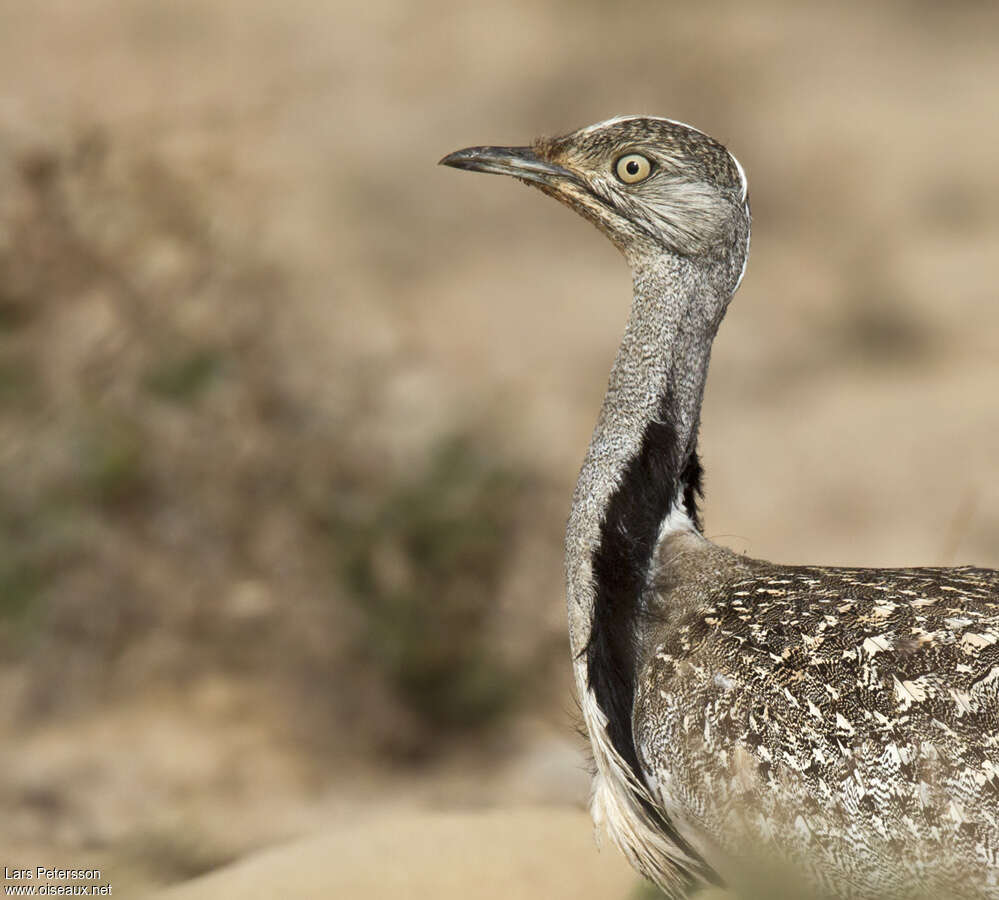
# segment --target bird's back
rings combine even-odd
[[[737,557],[693,534],[668,537],[656,556],[656,586],[639,644],[648,648],[637,683],[634,729],[639,756],[653,792],[682,835],[712,864],[736,866],[745,849],[772,851],[775,861],[811,870],[816,887],[844,896],[910,896],[914,885],[940,896],[962,896],[962,885],[973,884],[966,896],[999,896],[995,878],[999,838],[999,572],[977,568],[867,569],[783,566]]]

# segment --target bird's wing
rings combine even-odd
[[[873,888],[890,897],[908,877],[926,888],[938,882],[949,889],[958,874],[975,888],[968,896],[999,896],[999,572],[975,568],[880,570],[780,567],[759,563],[748,576],[733,582],[660,633],[640,678],[635,704],[635,738],[649,783],[666,810],[711,863],[713,853],[736,856],[763,842],[781,858],[812,868],[816,883],[843,893],[843,885],[857,884],[857,896]]]

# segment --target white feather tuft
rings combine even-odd
[[[674,500],[668,513],[661,522],[655,546],[660,546],[666,537],[671,534],[686,532],[699,533],[683,502],[681,492]]]
[[[596,826],[605,830],[635,868],[652,880],[670,897],[685,896],[686,884],[683,871],[695,873],[702,865],[687,854],[663,833],[661,825],[650,816],[644,804],[656,805],[647,787],[641,784],[610,742],[606,727],[608,721],[591,690],[587,689],[583,694],[581,703],[583,715],[589,734],[596,767],[591,808],[591,815]]]

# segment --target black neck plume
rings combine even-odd
[[[607,733],[616,751],[632,770],[640,783],[645,784],[633,737],[632,716],[637,670],[636,628],[641,612],[651,563],[661,525],[679,497],[687,515],[700,530],[697,501],[702,491],[702,469],[695,449],[684,457],[679,445],[672,397],[668,394],[663,398],[659,416],[647,423],[639,450],[627,465],[609,503],[592,563],[596,594],[592,624],[586,651],[589,686],[608,720]],[[674,831],[667,821],[663,826]]]

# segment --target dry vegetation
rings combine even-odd
[[[516,532],[528,532],[544,486],[466,433],[435,434],[419,457],[400,463],[347,437],[369,415],[357,402],[320,421],[287,379],[274,321],[290,288],[281,266],[259,260],[244,237],[217,221],[198,189],[203,173],[182,172],[151,153],[116,146],[112,135],[94,128],[59,145],[13,146],[6,162],[5,242],[0,249],[3,427],[8,436],[3,488],[0,638],[7,662],[7,728],[31,731],[41,723],[75,723],[151,702],[209,731],[247,716],[308,774],[347,753],[375,753],[384,763],[425,761],[449,745],[495,727],[529,686],[536,691],[560,641],[545,633],[527,636],[515,653],[503,650],[496,601],[505,578],[504,555]],[[93,786],[53,783],[49,768],[20,764],[15,753],[5,798],[27,836],[38,840],[64,824],[77,843],[125,842],[129,853],[155,853],[154,870],[175,879],[219,860],[162,832],[158,816],[135,808],[95,830],[86,806],[101,796],[66,798]],[[256,762],[253,749],[235,773],[216,771],[204,788],[224,792],[247,790]],[[88,749],[103,781],[130,747]],[[194,786],[167,784],[157,772],[139,773],[168,794]],[[526,666],[540,680],[531,686],[518,671]]]
[[[564,211],[508,183],[433,168],[440,155],[465,144],[515,142],[635,109],[677,116],[730,141],[750,173],[756,227],[750,273],[718,341],[704,424],[710,530],[741,551],[793,561],[999,564],[999,322],[996,10],[989,4],[849,3],[816,15],[790,3],[505,5],[291,4],[106,0],[8,8],[0,42],[0,338],[0,844],[31,858],[109,860],[123,886],[175,881],[278,837],[390,803],[578,802],[585,779],[572,735],[559,545],[568,498],[628,303],[627,273],[613,250]]]

